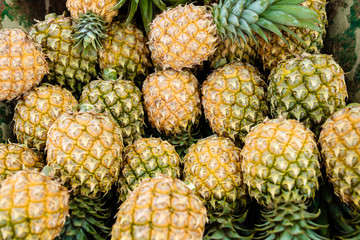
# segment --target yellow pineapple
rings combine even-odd
[[[37,47],[33,39],[20,29],[2,29],[0,32],[0,101],[6,100],[10,101],[19,97],[41,82],[48,69],[45,58],[42,53]]]
[[[120,239],[124,240],[147,239],[172,239],[201,240],[203,235],[207,218],[206,213],[206,209],[202,204],[201,200],[179,179],[174,179],[168,176],[158,176],[158,177],[146,179],[132,192],[124,203],[120,207],[118,212],[116,221],[112,228],[111,239],[116,240]]]
[[[0,239],[8,240],[13,239],[34,239],[51,240],[58,236],[65,222],[65,219],[68,214],[68,198],[69,200],[68,190],[58,182],[41,173],[24,170],[18,172],[4,180],[0,188]]]

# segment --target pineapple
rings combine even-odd
[[[327,175],[334,188],[335,193],[345,203],[356,213],[360,213],[360,176],[359,172],[360,164],[360,104],[351,104],[346,107],[335,112],[329,117],[323,125],[319,138],[319,143],[325,166]]]
[[[19,97],[41,82],[43,78],[48,71],[48,67],[45,58],[42,53],[38,48],[32,38],[20,29],[1,29],[0,32],[0,102],[5,100],[10,101]]]
[[[280,63],[271,73],[269,77],[268,100],[270,104],[270,112],[274,118],[281,116],[288,118],[296,119],[302,122],[313,131],[318,136],[321,126],[330,115],[336,110],[345,106],[347,97],[347,92],[344,73],[341,67],[334,60],[330,55],[320,54],[309,54],[305,53],[301,56],[290,59]]]
[[[139,239],[175,239],[198,240],[202,239],[207,218],[206,213],[206,209],[202,204],[201,200],[179,179],[174,179],[168,176],[161,176],[153,178],[145,179],[129,196],[125,202],[121,205],[118,212],[116,221],[112,228],[111,239],[114,240],[120,239],[124,240]]]
[[[135,139],[141,137],[144,133],[144,113],[142,101],[142,93],[132,81],[123,80],[120,78],[116,80],[116,76],[112,76],[112,74],[116,75],[113,70],[107,70],[104,76],[104,79],[94,80],[84,87],[80,99],[80,105],[92,105],[96,111],[106,114],[119,124],[119,125],[122,130],[122,135],[125,146],[126,145],[132,144]]]
[[[90,198],[97,198],[111,189],[111,185],[117,180],[122,159],[123,143],[120,127],[107,115],[90,110],[85,110],[78,112],[68,112],[64,113],[53,123],[48,131],[46,142],[47,157],[46,159],[49,166],[54,168],[59,175],[62,182],[77,194]]]
[[[39,151],[44,151],[47,133],[50,127],[60,115],[76,107],[78,103],[69,91],[61,87],[48,84],[44,84],[30,90],[18,101],[15,108],[14,121],[14,132],[17,138],[18,142],[25,144],[30,148],[34,148]]]
[[[144,179],[156,177],[163,174],[175,178],[180,178],[180,164],[181,160],[174,147],[169,142],[161,140],[160,138],[141,138],[136,140],[133,144],[126,147],[123,154],[124,162],[119,179],[120,193],[120,199],[123,203],[128,196]]]
[[[201,113],[200,92],[197,80],[193,74],[188,71],[177,71],[169,68],[168,70],[158,71],[150,75],[145,79],[142,90],[144,99],[144,106],[146,110],[149,121],[152,127],[158,130],[162,135],[173,139],[184,136],[189,136],[191,132],[198,124]]]
[[[16,143],[7,143],[9,144],[0,143],[0,187],[2,181],[6,179],[8,176],[12,175],[17,172],[26,169],[36,171],[41,171],[45,164],[41,156],[26,146],[22,144]]]
[[[247,1],[225,0],[211,6],[196,6],[192,4],[177,7],[164,11],[153,20],[150,27],[149,38],[149,47],[154,64],[163,69],[171,68],[177,70],[185,68],[191,68],[196,65],[200,65],[203,61],[208,60],[211,55],[214,54],[219,38],[223,39],[227,37],[236,40],[241,39],[246,42],[250,39],[257,42],[255,35],[268,41],[266,34],[270,32],[280,36],[283,35],[279,29],[290,31],[287,26],[306,27],[313,30],[321,30],[314,22],[319,15],[313,10],[297,5],[301,1],[271,0],[265,0],[259,1],[251,0]]]
[[[259,53],[262,59],[264,69],[270,70],[276,67],[281,61],[300,55],[305,52],[312,53],[319,53],[323,47],[323,42],[326,32],[327,21],[326,8],[327,0],[306,0],[301,3],[302,6],[313,10],[318,13],[318,18],[317,16],[319,30],[313,30],[306,28],[301,28],[293,27],[289,28],[296,34],[294,35],[287,32],[283,31],[283,36],[286,41],[272,33],[268,43],[268,45],[263,39],[259,39]]]
[[[308,208],[315,196],[316,191],[319,187],[318,179],[321,175],[320,169],[319,154],[314,134],[299,121],[291,119],[279,118],[271,120],[267,120],[251,129],[245,140],[245,144],[241,153],[242,157],[242,169],[244,181],[248,188],[250,196],[256,199],[259,204],[266,208],[262,214],[265,222],[257,227],[257,232],[265,239],[324,239],[314,231],[326,227],[320,224],[315,224],[314,220],[319,216],[320,212],[312,213]]]
[[[31,28],[29,33],[34,38],[36,42],[42,46],[43,51],[46,55],[50,71],[47,77],[49,82],[59,84],[71,90],[76,97],[79,94],[84,86],[93,78],[97,76],[96,63],[97,65],[97,53],[92,52],[86,53],[79,47],[75,47],[75,43],[71,36],[74,34],[73,23],[70,18],[63,15],[58,16],[53,13],[45,16],[45,20],[37,23]]]
[[[16,173],[3,181],[0,190],[0,239],[8,240],[13,239],[38,239],[51,240],[55,238],[60,232],[65,223],[65,219],[68,214],[68,200],[69,196],[66,188],[62,186],[58,182],[53,180],[49,177],[37,172],[24,170]]]
[[[125,78],[136,82],[140,87],[144,78],[148,75],[149,71],[152,66],[150,59],[150,53],[146,43],[146,38],[142,32],[132,24],[128,24],[117,22],[113,22],[109,27],[107,31],[107,38],[102,41],[102,47],[99,51],[99,61],[100,69],[103,71],[108,68],[114,69]]]
[[[268,109],[266,99],[266,92],[267,87],[262,75],[251,65],[244,62],[234,61],[216,70],[209,75],[202,85],[202,104],[205,116],[209,123],[211,128],[217,135],[221,136],[228,137],[238,144],[242,144],[245,137],[253,126],[264,120],[268,113]]]
[[[206,239],[213,239],[212,236],[220,235],[224,235],[232,239],[237,239],[250,234],[245,232],[245,228],[242,227],[243,232],[239,234],[235,229],[239,230],[241,225],[245,220],[249,209],[250,201],[245,184],[243,182],[243,178],[241,170],[241,157],[240,150],[230,139],[214,135],[202,139],[190,146],[188,151],[184,158],[184,180],[193,184],[195,193],[203,202],[207,209],[210,220],[206,232]]]

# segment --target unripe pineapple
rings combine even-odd
[[[142,95],[140,89],[131,81],[119,79],[112,79],[110,75],[104,74],[104,80],[101,79],[90,82],[83,90],[80,99],[80,104],[90,105],[94,106],[94,109],[99,112],[104,113],[113,118],[113,120],[117,122],[122,130],[122,136],[125,145],[131,144],[136,138],[140,137],[144,132],[144,111],[142,101]]]
[[[65,223],[65,219],[68,214],[68,200],[69,196],[66,188],[56,181],[52,180],[51,178],[40,173],[29,171],[19,171],[2,182],[0,190],[0,239],[8,240],[13,239],[36,239],[51,240],[55,238],[60,232]]]
[[[2,29],[0,32],[0,101],[6,100],[10,101],[19,97],[41,82],[44,76],[48,71],[46,61],[41,51],[36,46],[34,40],[20,29]]]
[[[113,225],[111,240],[124,239],[175,239],[198,240],[202,239],[207,219],[206,210],[201,201],[181,180],[172,178],[167,176],[151,178],[142,181],[140,184],[120,207],[115,224]]]
[[[295,37],[287,32],[283,31],[283,39],[274,34],[271,34],[267,44],[264,39],[259,38],[259,53],[262,59],[264,69],[270,70],[274,68],[282,61],[301,54],[305,52],[312,53],[319,53],[323,47],[323,42],[326,33],[327,19],[326,8],[327,0],[305,0],[300,4],[305,7],[314,10],[318,15],[317,20],[319,21],[317,24],[319,28],[318,30],[312,30],[305,28],[291,27],[290,29],[295,33]],[[287,40],[287,43],[283,40]]]
[[[202,86],[202,105],[204,109],[204,113],[206,118],[209,122],[211,129],[220,136],[228,137],[238,144],[242,144],[243,140],[253,126],[264,120],[268,113],[268,109],[266,99],[266,84],[261,74],[250,64],[237,61],[234,61],[212,72],[204,82]]]
[[[333,113],[326,121],[323,125],[319,138],[319,142],[326,169],[327,175],[334,188],[335,193],[345,203],[349,205],[352,209],[358,213],[360,210],[360,175],[359,171],[360,165],[360,104],[351,104],[344,108]]]
[[[198,125],[201,112],[200,94],[198,82],[194,75],[187,71],[179,71],[168,69],[169,70],[158,71],[150,75],[145,79],[142,90],[144,99],[144,106],[147,112],[148,119],[152,127],[157,129],[162,134],[165,136],[176,135],[185,133],[189,133],[192,129]]]
[[[161,140],[160,138],[141,138],[136,140],[133,144],[126,147],[123,154],[124,162],[119,179],[120,191],[120,200],[125,201],[128,196],[144,179],[151,178],[161,175],[166,175],[175,178],[180,178],[180,164],[181,160],[174,147],[169,142]]]
[[[74,33],[73,24],[70,17],[66,17],[63,15],[49,14],[45,16],[45,20],[37,23],[30,30],[30,35],[34,38],[37,43],[41,45],[44,52],[47,56],[47,61],[49,65],[50,72],[47,76],[49,81],[65,86],[78,95],[81,91],[83,86],[85,85],[97,75],[96,67],[97,61],[97,53],[84,51],[79,47],[75,47],[75,43],[72,37]]]
[[[16,143],[7,143],[9,144],[0,143],[0,184],[1,186],[1,181],[5,180],[9,176],[17,172],[22,170],[27,169],[35,171],[40,171],[45,165],[43,160],[40,155],[36,153],[31,149],[24,145]]]
[[[78,194],[93,198],[99,197],[100,193],[105,193],[109,191],[113,183],[117,180],[122,159],[121,155],[123,150],[123,142],[120,128],[116,122],[107,115],[89,110],[88,111],[72,112],[68,112],[63,114],[53,123],[48,132],[46,141],[47,159],[48,165],[54,168],[60,176],[63,183]]]
[[[272,208],[276,205],[289,202],[298,202],[304,200],[313,198],[319,186],[318,179],[320,173],[319,152],[316,143],[314,134],[297,120],[290,120],[281,118],[271,120],[267,120],[251,129],[250,133],[245,137],[245,144],[241,153],[243,159],[242,168],[244,176],[244,180],[249,189],[249,193],[253,197],[262,205]]]
[[[62,114],[76,107],[78,103],[69,91],[61,87],[48,84],[44,84],[30,90],[18,101],[15,108],[14,121],[14,132],[19,142],[26,144],[29,148],[34,148],[39,151],[44,151],[47,134],[50,127],[57,118]]]
[[[100,69],[103,71],[108,68],[114,69],[125,78],[137,82],[141,86],[143,79],[147,76],[152,65],[150,61],[150,53],[146,43],[146,38],[140,29],[136,28],[132,23],[127,24],[118,22],[112,22],[107,31],[107,37],[102,42],[102,48],[99,49],[99,61]]]
[[[268,100],[270,104],[270,109],[271,113],[274,118],[281,116],[287,118],[296,119],[302,122],[306,126],[313,130],[316,135],[319,134],[321,126],[330,115],[336,110],[345,106],[348,95],[345,80],[344,73],[340,65],[336,63],[330,55],[320,54],[306,54],[281,62],[277,67],[273,69],[269,77]]]
[[[163,69],[171,68],[177,70],[185,68],[191,68],[196,65],[200,65],[203,61],[207,60],[215,51],[220,38],[224,39],[229,38],[237,40],[241,38],[244,41],[257,41],[257,38],[263,38],[267,40],[266,32],[281,36],[282,34],[279,28],[291,33],[291,30],[286,26],[306,27],[310,29],[320,31],[319,27],[314,22],[318,14],[312,10],[298,5],[299,1],[275,1],[265,0],[259,1],[251,0],[247,1],[225,0],[211,6],[197,6],[190,4],[169,9],[158,15],[151,23],[149,35],[149,47],[154,64]]]

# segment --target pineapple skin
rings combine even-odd
[[[319,143],[325,166],[327,175],[334,188],[335,194],[345,203],[350,206],[353,211],[360,212],[360,184],[359,186],[360,175],[358,170],[360,166],[360,104],[351,104],[333,113],[326,121],[323,125],[319,138]]]
[[[89,110],[88,111],[72,112],[68,112],[61,115],[51,126],[48,132],[46,141],[47,157],[46,159],[49,166],[54,168],[60,176],[61,182],[66,186],[78,194],[91,198],[97,198],[101,194],[108,192],[111,188],[112,184],[117,180],[122,159],[123,143],[121,130],[117,123],[112,120],[109,116]]]
[[[294,203],[303,202],[308,199],[313,199],[316,191],[319,187],[318,177],[321,175],[320,168],[320,156],[315,139],[314,135],[311,131],[298,121],[281,118],[267,120],[263,123],[259,124],[252,129],[245,139],[245,144],[241,152],[242,158],[242,170],[245,182],[249,190],[249,194],[257,200],[262,205],[270,209],[280,204],[292,202]]]
[[[259,38],[259,53],[262,59],[264,69],[270,70],[276,67],[280,62],[293,57],[300,55],[305,52],[312,53],[320,53],[323,47],[323,43],[326,33],[327,19],[326,8],[327,0],[307,0],[301,3],[302,6],[309,8],[313,10],[319,14],[318,20],[322,23],[321,24],[317,24],[321,30],[321,32],[316,31],[304,28],[300,28],[290,27],[290,31],[291,30],[301,39],[306,43],[306,47],[293,36],[284,31],[283,31],[283,37],[289,42],[289,46],[279,37],[272,33],[269,39],[269,43],[266,43],[264,39]]]
[[[144,106],[147,113],[148,119],[152,127],[158,130],[162,135],[167,136],[185,133],[189,133],[192,129],[198,125],[201,112],[200,91],[196,77],[191,73],[187,71],[177,71],[169,68],[168,70],[158,71],[150,75],[145,79],[142,90],[144,101]]]
[[[340,65],[335,62],[332,56],[323,54],[305,54],[301,56],[287,60],[279,64],[276,68],[272,70],[269,76],[268,101],[270,105],[270,109],[271,115],[275,118],[282,116],[288,118],[300,120],[306,126],[310,128],[318,137],[321,126],[330,115],[335,111],[345,106],[348,94],[343,70]]]
[[[195,187],[194,191],[198,197],[202,200],[209,211],[216,212],[221,212],[226,209],[233,213],[237,209],[246,210],[249,202],[248,194],[243,179],[241,168],[241,151],[230,139],[214,135],[202,139],[190,146],[188,152],[184,158],[184,180],[192,183]]]
[[[40,171],[45,165],[42,157],[31,149],[26,146],[22,144],[16,143],[0,143],[0,187],[1,185],[1,181],[5,180],[8,176],[12,175],[17,172],[26,169],[36,171]]]
[[[181,180],[172,178],[167,176],[145,179],[130,195],[124,203],[120,206],[115,224],[113,226],[111,240],[121,239],[123,240],[142,239],[177,239],[198,240],[202,239],[207,219],[207,212],[200,199]]]
[[[74,34],[73,23],[70,17],[66,17],[62,15],[49,14],[45,16],[45,20],[37,23],[30,29],[29,33],[42,48],[47,57],[47,62],[49,66],[49,73],[47,76],[49,82],[59,84],[71,90],[74,95],[79,94],[84,86],[85,85],[97,76],[96,63],[97,65],[97,54],[93,52],[88,52],[87,54],[80,48],[75,46],[72,36]]]
[[[131,23],[127,25],[117,21],[112,23],[107,30],[107,37],[102,42],[103,47],[99,49],[99,58],[98,58],[101,71],[104,72],[104,70],[110,68],[116,70],[119,75],[128,80],[135,81],[141,87],[143,79],[149,74],[152,64],[150,58],[150,52],[146,43],[147,40],[142,31],[133,24]]]
[[[210,55],[215,52],[217,41],[217,33],[216,26],[213,21],[211,12],[207,8],[206,6],[196,6],[192,4],[189,4],[185,6],[180,5],[176,7],[163,12],[154,19],[150,27],[149,38],[149,47],[154,65],[161,69],[171,68],[176,70],[180,70],[184,68],[191,68],[196,65],[200,65],[204,61],[208,59]]]
[[[202,104],[205,116],[212,130],[219,136],[228,137],[238,144],[242,144],[245,137],[253,126],[263,121],[268,114],[268,109],[266,99],[266,92],[267,86],[260,72],[253,66],[244,62],[234,61],[213,71],[202,84]]]
[[[124,162],[123,160],[123,165],[119,179],[120,200],[124,202],[131,192],[145,179],[163,175],[169,176],[173,178],[180,178],[181,167],[180,167],[181,159],[174,147],[168,141],[157,138],[138,138],[133,144],[126,147],[123,154]]]
[[[44,56],[38,48],[32,38],[20,29],[1,29],[0,32],[0,101],[10,101],[19,97],[41,82],[43,78],[48,71],[48,67]]]
[[[24,144],[31,148],[34,148],[39,151],[44,151],[47,133],[50,127],[59,116],[64,113],[71,110],[77,106],[78,102],[72,94],[67,90],[61,87],[48,84],[44,84],[30,90],[17,102],[14,115],[14,132],[19,142]]]
[[[51,240],[55,238],[60,232],[65,223],[66,216],[68,215],[68,198],[69,200],[68,190],[56,181],[40,173],[22,170],[4,180],[0,189],[0,218],[3,219],[0,224],[0,239],[38,239]]]
[[[93,105],[96,111],[106,114],[117,122],[122,130],[122,135],[125,146],[126,145],[132,144],[134,140],[140,137],[144,134],[144,110],[142,100],[142,94],[139,88],[131,81],[119,79],[115,80],[108,79],[104,80],[98,79],[100,80],[94,80],[84,87],[79,102],[82,104],[88,104]]]
[[[118,10],[114,8],[118,2],[118,0],[67,0],[66,5],[70,13],[72,18],[78,19],[80,14],[85,14],[90,11],[98,15],[103,18],[103,20],[107,22],[107,23],[111,23],[114,17],[118,14]]]

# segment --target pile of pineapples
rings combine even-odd
[[[227,0],[211,1],[83,0],[67,0],[67,12],[62,15],[48,14],[43,21],[37,21],[28,32],[18,29],[0,29],[0,101],[13,107],[13,131],[16,141],[1,138],[0,149],[0,240],[21,239],[132,239],[136,240],[247,239],[360,239],[360,104],[348,104],[344,72],[331,56],[321,53],[326,32],[326,0]]]

